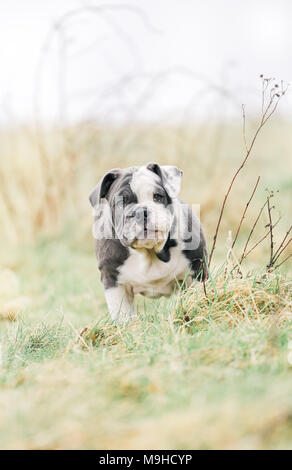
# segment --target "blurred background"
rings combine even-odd
[[[181,196],[190,204],[200,204],[200,215],[210,249],[224,195],[235,171],[240,166],[262,118],[262,77],[271,78],[264,105],[268,106],[270,89],[282,91],[292,79],[292,0],[124,0],[99,1],[87,0],[0,0],[0,344],[4,363],[0,364],[0,448],[166,448],[291,448],[291,404],[291,282],[285,275],[291,267],[290,259],[270,276],[264,276],[270,255],[270,236],[257,244],[264,234],[269,235],[269,218],[265,202],[269,191],[274,191],[271,213],[274,224],[274,250],[278,250],[291,222],[292,197],[292,87],[281,97],[278,108],[256,138],[255,145],[228,198],[212,262],[212,276],[206,286],[208,298],[199,282],[186,292],[183,306],[180,297],[149,301],[137,296],[139,321],[122,328],[111,325],[94,253],[91,207],[87,198],[98,180],[111,168],[156,162],[180,167],[184,173]],[[226,259],[233,262],[230,247],[259,175],[260,182],[245,215],[233,253],[236,261],[241,257],[253,224],[259,219],[248,245],[255,249],[242,264],[242,277],[215,276]],[[89,346],[75,339],[81,331],[88,336]],[[289,246],[279,262],[289,255]]]
[[[228,181],[244,155],[242,128],[242,104],[245,104],[247,141],[251,140],[261,113],[261,74],[288,83],[292,76],[292,38],[291,29],[292,6],[291,1],[248,0],[244,2],[206,0],[202,2],[196,0],[94,1],[68,0],[44,2],[33,0],[13,1],[0,3],[0,186],[1,249],[5,258],[10,255],[7,246],[30,243],[40,236],[59,236],[63,234],[86,248],[91,246],[91,214],[87,197],[94,184],[110,168],[154,161],[178,165],[185,172],[182,196],[189,202],[201,205],[201,214],[210,243]],[[223,221],[221,251],[225,252],[225,240],[229,230],[234,230],[257,176],[261,174],[261,180],[250,215],[256,214],[265,197],[265,188],[280,190],[277,207],[285,218],[291,211],[291,131],[292,92],[288,90],[275,115],[260,135],[249,163],[236,184]]]

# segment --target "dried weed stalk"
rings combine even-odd
[[[257,138],[263,127],[275,112],[282,97],[286,92],[288,88],[288,84],[285,88],[283,81],[281,81],[281,87],[277,84],[275,84],[273,78],[266,78],[261,75],[262,85],[262,97],[261,118],[250,144],[247,143],[245,127],[246,129],[246,120],[245,109],[243,105],[243,134],[246,152],[241,164],[234,174],[230,182],[223,200],[213,239],[213,243],[211,248],[209,260],[209,268],[211,263],[216,246],[217,239],[221,224],[227,200],[230,194],[232,188],[237,177],[245,165],[255,144]]]

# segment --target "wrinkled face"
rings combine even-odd
[[[122,244],[136,248],[159,249],[163,247],[171,227],[172,221],[171,199],[162,183],[161,178],[156,174],[145,167],[141,167],[136,171],[123,177],[111,200],[111,207],[114,220],[114,224],[116,232]]]
[[[150,163],[142,167],[132,167],[125,169],[115,168],[106,173],[90,194],[89,199],[94,211],[94,218],[93,233],[96,240],[118,238],[123,245],[135,248],[142,248],[153,249],[157,252],[162,249],[168,237],[175,217],[174,212],[176,207],[173,203],[178,195],[180,190],[182,171],[175,166],[161,165],[154,163]]]

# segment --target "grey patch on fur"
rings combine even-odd
[[[118,269],[126,260],[129,256],[129,249],[121,244],[120,240],[115,238],[109,239],[105,239],[96,240],[96,256],[99,261],[99,268],[101,272],[101,278],[105,288],[106,289],[117,286]],[[108,179],[108,175],[113,173],[113,171],[109,172],[95,188],[91,194],[90,199],[91,204],[95,206],[101,198],[101,194],[107,199],[113,212],[114,196],[116,195],[128,185],[131,179],[133,172],[137,170],[134,167],[127,170],[127,171],[118,169],[114,170],[116,176],[110,178],[110,184],[107,184]],[[105,180],[107,187],[103,186]],[[106,193],[101,191],[106,189]]]
[[[129,249],[122,245],[119,240],[115,239],[106,239],[101,241],[99,248],[99,253],[97,253],[97,257],[99,260],[99,268],[101,272],[101,279],[104,285],[105,289],[117,286],[118,269],[126,260],[129,256]]]
[[[201,226],[200,221],[192,211],[192,210],[189,206],[183,205],[186,209],[184,217],[187,222],[186,229],[187,229],[185,234],[183,234],[182,247],[182,252],[187,259],[190,263],[192,277],[200,281],[207,279],[208,275],[208,265],[207,267],[208,257],[206,241],[203,230]],[[179,203],[182,203],[181,199]]]
[[[208,256],[206,242],[203,230],[200,223],[199,219],[192,213],[191,208],[188,208],[188,215],[187,219],[188,223],[188,234],[191,233],[191,237],[183,240],[182,248],[182,252],[187,259],[189,260],[191,268],[191,273],[193,278],[202,281],[206,280],[208,276]]]

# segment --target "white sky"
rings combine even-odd
[[[240,111],[240,103],[246,103],[251,111],[259,104],[259,73],[288,81],[292,80],[292,0],[160,0],[93,1],[79,0],[0,0],[0,123],[16,123],[33,120],[36,116],[45,120],[83,120],[93,118],[111,120],[158,119],[166,115],[172,118],[237,115]],[[98,13],[84,12],[68,19],[60,30],[53,32],[44,46],[49,31],[55,21],[66,12],[87,5],[104,5],[108,7]],[[291,90],[280,105],[283,112],[292,114]],[[135,7],[145,12],[145,16],[137,14],[134,10],[110,9],[111,5],[126,5]],[[230,98],[222,96],[222,89],[227,90]],[[42,50],[42,65],[37,65]]]

